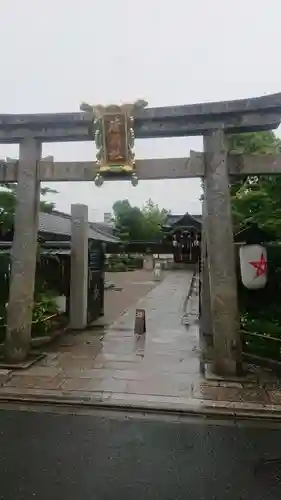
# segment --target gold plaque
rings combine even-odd
[[[124,104],[120,106],[114,105],[110,105],[105,107],[100,105],[92,106],[84,103],[79,107],[83,111],[91,113],[93,117],[94,133],[93,137],[97,148],[97,163],[101,174],[108,172],[115,173],[116,175],[124,173],[133,173],[135,168],[135,156],[133,151],[134,143],[134,110],[138,108],[143,108],[148,104],[144,101],[138,101],[133,104]]]

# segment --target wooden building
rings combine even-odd
[[[183,215],[178,215],[168,214],[165,223],[162,227],[164,235],[164,241],[168,242],[172,242],[174,258],[175,262],[180,263],[178,262],[187,263],[197,261],[200,257],[201,228],[202,222],[202,215],[192,215],[187,212]]]

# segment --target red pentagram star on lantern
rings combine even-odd
[[[267,273],[267,262],[265,258],[264,259],[264,254],[262,253],[259,261],[255,261],[249,262],[256,270],[256,276],[254,277],[259,277]]]

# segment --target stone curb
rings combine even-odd
[[[193,402],[184,404],[180,403],[168,404],[164,402],[155,403],[144,401],[132,402],[121,399],[108,397],[103,400],[91,395],[78,397],[67,395],[26,395],[8,394],[0,394],[0,403],[36,404],[76,407],[92,409],[113,410],[137,412],[174,414],[193,417],[217,418],[248,419],[281,422],[281,405],[269,405],[208,401],[208,403],[199,399],[198,404]]]

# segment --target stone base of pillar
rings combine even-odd
[[[206,363],[212,363],[213,355],[213,334],[204,332],[203,327],[202,329],[202,324],[200,321],[199,330],[199,337],[200,359],[200,372],[201,374],[205,374],[205,367]]]
[[[30,337],[30,331],[20,330],[16,331],[11,329],[9,332],[9,339],[5,342],[4,349],[4,356],[5,360],[11,363],[19,363],[23,361],[27,358],[29,352],[30,344],[25,340]]]
[[[220,359],[212,362],[211,365],[212,372],[217,375],[223,377],[238,377],[242,375],[243,374],[243,370],[242,363],[228,358],[223,358],[225,359]]]

